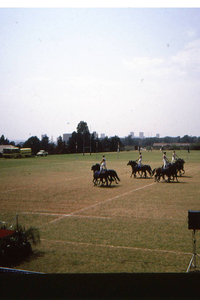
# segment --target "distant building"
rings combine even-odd
[[[144,139],[144,132],[139,132],[139,138]]]
[[[69,139],[72,135],[71,133],[67,133],[63,134],[63,140],[65,143],[66,145]]]
[[[134,138],[134,132],[130,132],[131,138]]]
[[[103,133],[101,133],[100,139],[104,139],[105,138],[105,134]]]
[[[154,149],[159,149],[168,150],[173,149],[173,146],[180,147],[180,149],[183,148],[188,149],[186,148],[190,147],[190,143],[154,143],[153,146]]]
[[[158,132],[156,135],[156,138],[160,138],[160,134]]]

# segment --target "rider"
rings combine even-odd
[[[138,166],[141,167],[142,165],[141,160],[142,162],[142,153],[140,151],[140,154],[138,158],[135,160],[138,161]]]
[[[176,162],[174,161],[178,159],[178,157],[176,153],[174,152],[176,151],[173,151],[172,158],[172,163]]]
[[[165,170],[168,166],[169,161],[166,156],[166,152],[163,153],[163,157],[164,167],[163,167]]]
[[[104,168],[104,170],[108,169],[106,167],[106,159],[104,155],[103,154],[102,161],[100,163],[100,173]]]

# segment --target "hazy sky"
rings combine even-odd
[[[4,134],[9,140],[22,139],[26,140],[31,136],[40,136],[46,134],[55,140],[58,136],[75,131],[79,121],[86,121],[91,132],[96,131],[99,135],[104,132],[108,137],[116,135],[120,137],[128,136],[133,131],[137,137],[141,131],[146,137],[155,136],[158,132],[162,136],[182,136],[186,134],[200,137],[200,8],[37,8],[0,8],[0,135]]]

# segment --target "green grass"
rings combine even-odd
[[[73,273],[152,272],[185,272],[189,263],[192,253],[192,232],[188,229],[187,218],[188,210],[200,210],[199,200],[200,196],[199,184],[200,176],[200,152],[196,151],[176,151],[179,157],[185,160],[185,175],[179,178],[179,183],[155,183],[153,178],[144,179],[136,178],[130,178],[131,168],[126,164],[130,160],[135,160],[138,156],[138,151],[128,151],[130,152],[89,154],[57,155],[52,156],[18,159],[0,159],[0,193],[1,197],[0,208],[0,220],[12,223],[16,214],[19,213],[19,223],[27,228],[31,226],[39,227],[41,235],[41,245],[34,247],[34,254],[31,259],[21,263],[15,268],[47,273]],[[91,165],[100,162],[103,154],[107,155],[107,168],[115,168],[121,180],[119,185],[108,188],[94,187],[92,183],[92,176]],[[143,163],[149,164],[152,168],[162,166],[162,151],[143,151]],[[172,151],[167,151],[167,156],[171,161]],[[197,232],[197,248],[200,244],[199,236]]]

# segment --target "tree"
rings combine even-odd
[[[55,153],[55,146],[56,148],[55,143],[51,142],[52,143],[49,143],[47,151],[50,155]]]
[[[117,136],[115,136],[111,138],[110,145],[110,151],[117,151],[118,149],[118,144],[120,147],[121,142],[119,137]]]
[[[32,149],[32,153],[35,155],[40,151],[41,145],[40,141],[37,136],[33,136],[31,137],[26,141],[25,142],[23,145],[24,148],[30,148]]]
[[[0,139],[0,145],[8,145],[9,143],[9,141],[6,137],[6,140],[3,134]]]
[[[110,151],[110,142],[111,142],[109,138],[107,136],[102,140],[101,141],[102,149],[99,150],[102,151],[106,151],[106,152]]]
[[[49,143],[49,137],[46,135],[44,135],[41,141],[41,147],[43,150],[48,151]]]
[[[83,121],[80,121],[78,125],[77,126],[77,133],[78,133],[82,134],[89,133],[89,131],[87,123]]]
[[[65,152],[65,143],[60,135],[57,140],[57,145],[55,150],[56,154],[64,154]]]
[[[74,131],[68,141],[67,146],[68,144],[68,149],[69,153],[75,153],[76,151],[79,152],[77,153],[82,152],[82,141],[81,134],[78,134],[78,133]]]
[[[82,145],[83,153],[84,155],[84,150],[86,146],[88,148],[91,147],[91,138],[88,126],[86,122],[82,121],[80,121],[77,127],[77,133],[81,135],[82,139]]]

